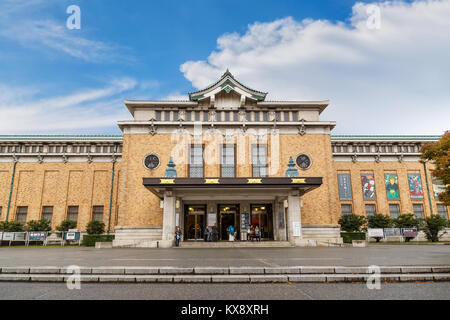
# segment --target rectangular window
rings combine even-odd
[[[187,111],[186,114],[186,121],[191,121],[192,117],[191,113],[192,115],[192,112],[191,111]]]
[[[103,222],[103,220],[104,206],[93,206],[93,209],[92,220],[97,221]]]
[[[16,221],[24,223],[27,221],[27,217],[28,207],[26,206],[21,206],[17,207]]]
[[[170,111],[165,111],[164,121],[170,121]]]
[[[284,121],[287,122],[289,121],[289,112],[283,112],[284,116]]]
[[[208,113],[209,112],[205,111],[203,113],[203,121],[205,121],[205,122],[209,120],[208,117]]]
[[[238,120],[239,122],[239,116],[238,112],[233,111],[233,121],[237,122]]]
[[[259,112],[254,112],[254,120],[255,122],[259,122],[260,120],[260,116]]]
[[[78,219],[78,211],[79,207],[77,206],[70,206],[68,207],[67,220],[76,221],[77,223]]]
[[[246,121],[251,121],[251,113],[250,112],[246,112]]]
[[[413,204],[413,206],[414,214],[415,218],[424,218],[424,211],[423,204]]]
[[[266,177],[267,175],[267,145],[263,144],[258,144],[260,145],[252,145],[252,167],[253,177]]]
[[[376,214],[376,208],[375,204],[366,204],[365,207],[366,213],[366,217],[368,217]]]
[[[53,211],[53,206],[43,206],[42,211],[42,218],[47,220],[52,221]]]
[[[156,119],[157,121],[161,121],[161,111],[157,111],[156,114]]]
[[[437,206],[438,214],[442,217],[446,219],[448,219],[448,210],[446,205],[442,204],[437,204]],[[0,216],[1,214],[1,206],[0,208]]]
[[[352,214],[352,205],[350,204],[341,204],[341,207],[342,215],[348,215]]]
[[[200,112],[199,111],[195,111],[195,121],[200,121]]]
[[[266,122],[268,121],[268,113],[269,112],[265,111],[263,113],[263,121]]]
[[[226,122],[230,121],[230,112],[225,112],[225,121],[228,121]]]
[[[398,218],[400,214],[399,204],[389,204],[390,217],[393,219]]]
[[[174,111],[173,114],[174,119],[172,120],[177,121],[179,120],[179,115],[178,111]]]
[[[280,121],[281,119],[281,112],[277,111],[275,114],[276,118],[276,121]]]
[[[298,112],[292,112],[293,120],[295,122],[299,121],[298,120]]]
[[[192,177],[203,177],[204,173],[203,154],[203,145],[199,144],[195,144],[197,145],[191,145],[190,148],[190,155],[189,172],[189,176]]]
[[[235,177],[235,146],[231,144],[226,144],[228,145],[222,145],[221,174],[222,177]]]

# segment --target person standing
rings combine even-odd
[[[234,241],[234,227],[231,225],[230,225],[227,230],[229,238],[229,241]]]
[[[206,226],[204,232],[204,242],[207,242],[210,236],[210,233],[209,228],[210,227]]]
[[[177,226],[176,229],[174,236],[175,236],[175,246],[178,247],[179,245],[182,234],[181,230],[179,226]]]

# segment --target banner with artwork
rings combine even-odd
[[[375,182],[373,174],[361,174],[362,189],[363,193],[363,198],[365,201],[376,200]]]
[[[408,178],[409,188],[411,200],[423,200],[424,196],[422,186],[421,178],[420,174],[408,174]]]
[[[445,187],[442,180],[437,179],[433,179],[432,181],[433,187],[433,192],[435,200],[437,201],[439,200],[438,197],[440,193],[445,192]]]
[[[352,199],[352,192],[351,185],[350,174],[338,174],[338,175],[339,197],[341,201],[346,201],[344,200],[351,201]]]
[[[398,180],[397,174],[385,174],[385,184],[386,188],[387,200],[398,200],[400,199],[399,195],[399,191]]]

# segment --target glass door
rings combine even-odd
[[[218,209],[220,222],[219,229],[219,238],[222,240],[228,240],[228,234],[227,230],[231,224],[236,232],[236,239],[239,238],[239,230],[240,232],[239,223],[239,205],[237,204],[227,205],[223,205],[219,204]]]
[[[251,204],[251,226],[254,228],[258,227],[261,233],[261,238],[267,240],[273,239],[273,233],[272,204],[267,204],[257,205]]]
[[[204,232],[205,226],[205,219],[206,205],[185,205],[185,229],[184,231],[186,240],[202,240]]]

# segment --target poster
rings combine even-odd
[[[411,200],[421,200],[424,198],[423,193],[422,184],[420,174],[408,174],[408,179],[409,189]]]
[[[300,222],[292,222],[293,226],[293,236],[296,237],[300,237],[301,235],[301,227]]]
[[[366,174],[361,174],[362,190],[363,194],[363,198],[365,201],[376,200],[375,182],[373,174],[369,174],[365,173]]]
[[[399,193],[398,179],[397,174],[385,174],[385,184],[386,188],[387,200],[400,200]]]
[[[285,227],[285,222],[284,213],[284,209],[282,212],[281,209],[278,213],[278,223],[279,221],[278,225],[279,229],[284,229]]]
[[[383,229],[379,228],[375,229],[368,229],[368,236],[369,238],[384,237],[384,234]]]
[[[351,201],[352,199],[352,192],[351,185],[350,174],[338,174],[338,175],[339,197],[341,201],[346,200]]]
[[[217,217],[216,213],[208,213],[207,216],[207,226],[216,226],[217,222]]]
[[[384,231],[385,236],[388,237],[397,236],[401,236],[401,229],[399,228],[385,228]]]

